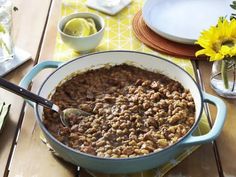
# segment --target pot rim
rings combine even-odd
[[[169,63],[175,66],[184,72],[187,76],[191,78],[198,91],[200,95],[201,100],[200,111],[198,117],[195,118],[196,120],[194,124],[188,132],[175,143],[161,150],[156,152],[152,152],[145,155],[138,156],[125,158],[117,158],[99,157],[95,155],[85,153],[74,149],[64,144],[56,139],[47,129],[44,125],[41,119],[40,120],[39,107],[40,105],[35,103],[34,109],[35,115],[36,113],[36,118],[40,126],[44,133],[45,133],[56,143],[63,148],[73,152],[74,153],[96,159],[103,160],[117,161],[130,160],[138,159],[149,158],[152,156],[154,156],[158,153],[162,153],[180,145],[189,135],[193,133],[193,132],[197,127],[202,115],[203,109],[203,95],[199,85],[197,84],[196,80],[194,80],[192,76],[182,68],[173,62],[170,61],[156,55],[142,52],[125,50],[113,50],[109,51],[105,51],[92,53],[83,55],[69,61],[63,64],[56,69],[46,77],[46,78],[41,85],[37,93],[39,95],[41,92],[44,85],[50,77],[52,77],[55,72],[67,65],[76,60],[82,59],[89,56],[102,54],[103,53],[121,52],[122,53],[126,52],[127,53],[134,53],[151,56]]]

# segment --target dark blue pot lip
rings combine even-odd
[[[146,155],[134,157],[124,158],[108,158],[100,157],[81,152],[67,146],[56,139],[46,128],[43,124],[40,118],[39,111],[39,105],[35,103],[34,109],[36,116],[37,121],[45,134],[58,145],[67,150],[71,151],[76,154],[85,156],[88,158],[99,160],[119,161],[123,162],[123,160],[130,160],[147,159],[155,156],[159,153],[163,153],[169,151],[175,147],[181,145],[185,138],[186,139],[195,130],[200,120],[203,110],[203,96],[200,88],[196,81],[193,79],[191,75],[182,68],[176,64],[170,61],[158,56],[156,56],[152,54],[135,51],[123,50],[113,50],[109,51],[105,51],[92,53],[84,55],[69,61],[64,64],[53,71],[44,81],[37,92],[38,96],[41,92],[44,85],[50,77],[52,77],[54,73],[65,66],[70,64],[71,63],[75,60],[84,59],[82,58],[86,57],[103,53],[110,53],[114,52],[115,53],[119,52],[123,53],[125,52],[130,53],[134,53],[146,55],[154,57],[158,59],[164,60],[164,61],[176,66],[180,69],[192,79],[200,95],[201,99],[201,106],[200,110],[199,117],[197,117],[197,120],[187,134],[182,137],[179,141],[172,145],[167,147],[162,150],[157,152],[153,152]]]

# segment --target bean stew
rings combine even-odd
[[[82,152],[102,157],[120,158],[133,157],[147,154],[161,150],[179,141],[191,128],[195,121],[195,105],[190,91],[186,89],[178,82],[169,78],[162,74],[149,71],[131,65],[124,64],[115,66],[106,67],[79,73],[57,87],[50,99],[62,109],[67,108],[79,108],[92,114],[88,116],[77,116],[71,115],[68,121],[70,125],[68,128],[62,125],[58,114],[48,109],[44,109],[44,117],[43,122],[47,129],[60,141],[70,147]]]

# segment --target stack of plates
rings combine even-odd
[[[195,52],[201,48],[194,44],[202,31],[209,28],[209,27],[217,24],[217,21],[220,16],[229,17],[233,11],[230,7],[231,0],[147,0],[141,11],[136,14],[133,20],[133,26],[134,32],[137,38],[145,44],[150,47],[158,51],[171,55],[187,58],[195,59]]]

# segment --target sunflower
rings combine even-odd
[[[201,34],[199,38],[196,43],[200,45],[203,49],[197,51],[195,55],[197,56],[201,55],[205,55],[210,57],[210,61],[221,60],[227,58],[231,58],[231,57],[236,55],[236,20],[234,19],[233,18],[230,22],[225,18],[219,18],[218,23],[216,26],[211,26],[208,30],[204,30]]]

